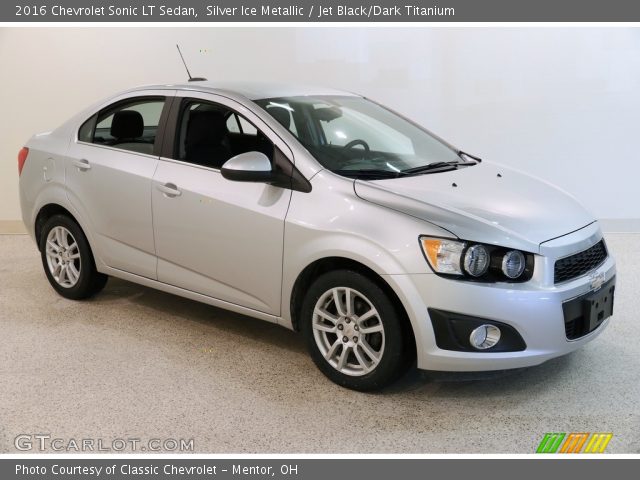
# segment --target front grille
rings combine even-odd
[[[607,257],[607,251],[603,240],[602,240],[588,249],[573,255],[557,260],[555,264],[554,273],[554,283],[561,283],[579,277],[596,268],[604,262]]]

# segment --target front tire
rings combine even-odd
[[[407,334],[397,308],[380,286],[365,276],[355,271],[341,270],[325,273],[312,283],[304,299],[301,314],[301,330],[306,338],[310,355],[320,370],[332,381],[344,387],[361,391],[379,390],[397,380],[408,368]]]
[[[76,222],[67,216],[63,215],[54,215],[44,224],[40,238],[40,248],[42,261],[45,273],[52,287],[63,297],[74,300],[86,299],[100,292],[107,283],[108,276],[97,272],[93,256],[86,237]]]

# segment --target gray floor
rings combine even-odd
[[[611,326],[594,342],[574,354],[528,370],[464,382],[457,378],[420,378],[414,370],[391,390],[381,394],[362,394],[344,390],[328,382],[313,366],[298,335],[276,326],[113,279],[103,294],[90,302],[76,303],[58,297],[46,282],[34,244],[25,236],[0,236],[0,452],[14,452],[14,436],[25,433],[47,433],[63,439],[102,438],[108,442],[116,438],[193,438],[196,451],[204,453],[337,453],[532,453],[545,432],[613,432],[609,453],[640,453],[640,334],[638,285],[640,281],[640,234],[610,234],[607,243],[618,259],[619,271],[615,314]]]

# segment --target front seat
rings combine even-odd
[[[219,169],[232,156],[231,152],[224,142],[227,135],[226,120],[223,114],[214,110],[202,111],[195,110],[190,113],[187,128],[185,142],[185,160],[189,162]]]

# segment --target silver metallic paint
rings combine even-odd
[[[261,172],[271,172],[272,168],[271,163],[266,155],[260,152],[252,151],[240,154],[233,157],[224,163],[223,168],[230,170]]]

